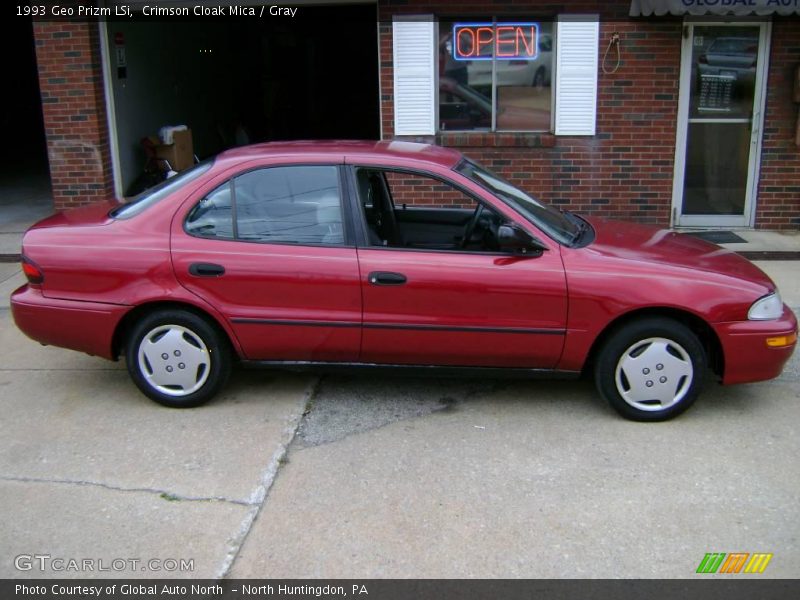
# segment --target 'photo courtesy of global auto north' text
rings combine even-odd
[[[248,0],[51,0],[6,6],[0,42],[8,79],[0,182],[0,597],[22,599],[438,600],[442,599],[792,599],[800,594],[800,353],[796,352],[800,303],[800,4],[791,0],[496,0],[318,0],[268,3]]]

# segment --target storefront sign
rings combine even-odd
[[[668,14],[675,15],[735,15],[742,16],[755,14],[760,15],[778,14],[783,15],[800,14],[800,0],[631,0],[630,16],[648,16],[652,15],[661,16]]]
[[[731,112],[732,106],[732,94],[733,86],[736,81],[735,75],[729,75],[723,74],[719,75],[703,74],[699,77],[701,82],[698,103],[698,111],[703,112],[725,113]]]
[[[491,60],[494,55],[497,59],[534,60],[538,57],[538,34],[539,28],[537,23],[472,23],[466,24],[458,23],[453,26],[453,57],[457,60]]]

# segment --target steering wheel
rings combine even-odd
[[[461,240],[460,249],[466,249],[478,224],[484,208],[483,204],[479,203],[478,204],[465,229],[462,241]]]

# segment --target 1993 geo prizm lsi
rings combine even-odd
[[[740,255],[701,240],[664,229],[585,216],[551,208],[454,150],[412,143],[343,141],[270,143],[231,150],[183,172],[126,203],[111,202],[62,212],[37,223],[23,236],[22,267],[29,282],[11,295],[13,316],[19,328],[34,340],[115,360],[124,355],[131,378],[144,394],[167,407],[190,407],[209,401],[225,384],[234,361],[273,367],[438,367],[486,375],[575,376],[592,373],[600,394],[624,417],[645,421],[666,420],[689,408],[699,394],[705,370],[710,369],[724,385],[777,377],[796,346],[797,320],[768,276]]]

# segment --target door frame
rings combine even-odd
[[[679,88],[679,102],[676,129],[676,142],[670,224],[674,228],[730,229],[735,228],[745,229],[754,227],[760,170],[767,82],[769,69],[769,50],[771,46],[772,21],[760,19],[736,20],[706,20],[686,19],[683,24]],[[694,30],[695,26],[715,26],[756,26],[760,28],[754,96],[752,126],[755,130],[755,137],[752,132],[748,165],[748,183],[745,190],[745,203],[742,215],[681,215],[688,134],[690,102],[692,81],[691,70]]]
[[[111,168],[114,191],[116,199],[121,201],[125,198],[122,177],[122,172],[119,148],[119,138],[117,126],[117,115],[114,97],[111,50],[109,39],[110,34],[107,21],[101,18],[98,22],[98,32],[100,45],[103,91],[106,110],[106,117],[109,139],[109,149],[111,160]]]

